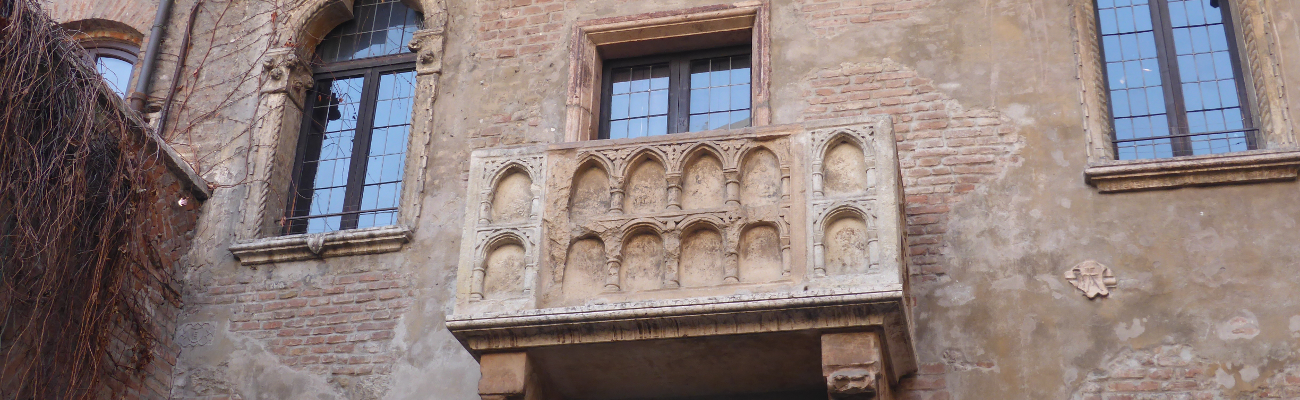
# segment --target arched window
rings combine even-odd
[[[284,234],[313,233],[396,224],[411,121],[415,76],[414,65],[415,55],[405,47],[420,25],[420,15],[397,0],[356,0],[354,18],[331,31],[316,49],[313,59],[315,85],[307,94],[294,174],[295,180],[290,192]]]
[[[138,48],[133,45],[115,41],[95,40],[82,43],[88,54],[89,59],[94,65],[97,71],[105,80],[109,87],[121,97],[125,97],[130,88],[129,84],[137,61]]]

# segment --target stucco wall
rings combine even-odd
[[[1300,396],[1300,273],[1297,182],[1282,182],[1099,195],[1085,183],[1086,147],[1069,2],[1029,0],[772,0],[771,20],[773,124],[864,113],[893,115],[905,179],[921,372],[902,384],[903,399],[1067,399],[1167,391],[1160,398],[1282,398]],[[242,267],[226,249],[236,237],[248,185],[245,168],[263,51],[283,45],[272,38],[315,0],[287,3],[209,0],[200,9],[181,93],[187,102],[168,136],[217,190],[205,204],[186,275],[183,324],[211,323],[212,342],[182,349],[172,395],[178,398],[476,398],[477,365],[442,325],[451,304],[463,217],[468,154],[473,148],[563,140],[570,31],[575,21],[708,5],[710,1],[672,0],[650,2],[535,0],[446,1],[446,47],[437,100],[432,109],[433,133],[423,206],[411,243],[397,253]],[[1283,83],[1300,76],[1299,2],[1261,0]],[[1089,258],[1110,266],[1120,281],[1109,297],[1089,301],[1063,279],[1064,270]],[[190,0],[175,5],[154,96],[169,84]],[[99,8],[59,7],[58,18],[76,19]],[[304,332],[319,317],[331,332]],[[1288,101],[1300,95],[1300,84],[1284,88]],[[441,9],[441,2],[426,1],[425,12]],[[1290,121],[1300,120],[1300,110],[1291,108]]]

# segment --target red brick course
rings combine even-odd
[[[270,351],[278,356],[283,364],[315,373],[354,375],[388,374],[397,355],[389,345],[395,336],[399,316],[413,305],[411,277],[393,272],[360,272],[321,277],[314,281],[296,281],[292,282],[239,280],[234,278],[221,278],[201,296],[204,303],[232,305],[234,312],[230,320],[229,331],[263,340]]]
[[[478,3],[476,16],[478,16],[476,49],[475,57],[496,59],[521,58],[525,61],[537,60],[542,54],[557,48],[564,42],[565,11],[567,0],[489,0]]]
[[[147,181],[152,183],[154,199],[145,221],[155,266],[138,266],[130,272],[126,279],[127,295],[141,300],[152,313],[139,325],[118,316],[113,320],[113,330],[110,334],[109,352],[114,361],[129,367],[105,371],[102,390],[104,397],[135,399],[165,399],[170,397],[173,371],[181,350],[175,339],[178,317],[183,306],[178,289],[178,276],[187,264],[186,255],[194,237],[200,204],[183,183],[159,160],[152,160],[143,168],[148,171]],[[153,349],[142,357],[138,333],[146,333],[154,338]]]
[[[895,21],[912,17],[919,11],[934,5],[938,0],[801,0],[796,3],[797,11],[808,21],[807,26],[820,36],[833,37],[848,30],[861,29],[860,25]]]
[[[871,64],[844,64],[837,68],[820,70],[805,79],[804,97],[808,103],[802,115],[807,120],[875,114],[891,115],[894,124],[906,198],[908,242],[912,272],[923,283],[947,271],[941,262],[943,241],[951,208],[967,193],[997,177],[1011,165],[1018,163],[1021,138],[1008,118],[993,110],[966,110],[958,103],[937,90],[932,80],[918,76],[916,72],[888,60]]]

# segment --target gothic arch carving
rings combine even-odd
[[[492,260],[494,253],[506,246],[517,246],[522,248],[522,257],[516,261],[506,265],[518,267],[519,271],[501,271],[509,278],[518,278],[513,282],[505,282],[513,284],[517,282],[517,294],[520,296],[530,293],[535,274],[536,267],[534,245],[533,241],[529,234],[521,230],[512,229],[498,232],[489,236],[479,244],[475,257],[472,286],[470,296],[470,300],[485,300],[488,289],[489,273],[498,273],[492,270],[493,267],[499,267],[503,265],[488,265]]]

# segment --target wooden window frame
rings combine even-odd
[[[285,219],[281,235],[305,233],[308,223],[311,219],[338,216],[342,217],[337,231],[356,229],[361,213],[391,211],[400,213],[400,204],[396,207],[368,210],[360,209],[375,114],[380,76],[384,74],[412,71],[416,71],[416,53],[400,54],[340,62],[314,67],[311,85],[304,100],[303,114],[292,174],[292,180],[285,209]],[[338,213],[314,215],[309,214],[310,201],[300,205],[294,201],[304,197],[299,195],[303,188],[300,181],[307,155],[312,123],[311,111],[315,106],[315,84],[323,79],[337,79],[363,76],[361,97],[357,123],[353,139],[352,153],[349,158],[349,172],[345,190],[343,211]],[[295,231],[299,224],[302,231]]]
[[[726,47],[605,61],[602,77],[610,77],[614,69],[669,63],[668,112],[668,134],[689,132],[690,106],[690,70],[691,62],[704,59],[733,56],[747,55],[751,56],[751,70],[753,67],[751,46],[730,46]],[[598,140],[604,140],[609,138],[613,84],[612,79],[604,79],[602,83],[600,124]],[[752,97],[753,87],[751,82],[751,117],[752,115]]]
[[[1151,10],[1152,24],[1166,108],[1171,132],[1167,135],[1119,140],[1113,126],[1115,119],[1108,108],[1107,114],[1111,128],[1111,151],[1118,156],[1120,143],[1153,140],[1169,139],[1174,157],[1193,156],[1192,138],[1217,134],[1244,133],[1248,150],[1259,149],[1259,130],[1256,126],[1250,100],[1251,96],[1246,87],[1246,79],[1243,71],[1247,65],[1241,56],[1238,45],[1238,34],[1235,26],[1232,0],[1219,0],[1219,6],[1225,31],[1230,60],[1232,64],[1239,105],[1243,116],[1243,128],[1218,132],[1191,133],[1182,88],[1182,77],[1179,69],[1177,52],[1174,48],[1174,34],[1167,0],[1147,0]],[[1099,23],[1095,32],[1097,43],[1104,43]],[[1106,82],[1110,82],[1108,68],[1102,68],[1101,72]],[[1105,92],[1107,104],[1114,105],[1109,88]],[[1093,6],[1094,18],[1100,21],[1100,8]],[[1103,50],[1100,55],[1103,67],[1106,62]]]

